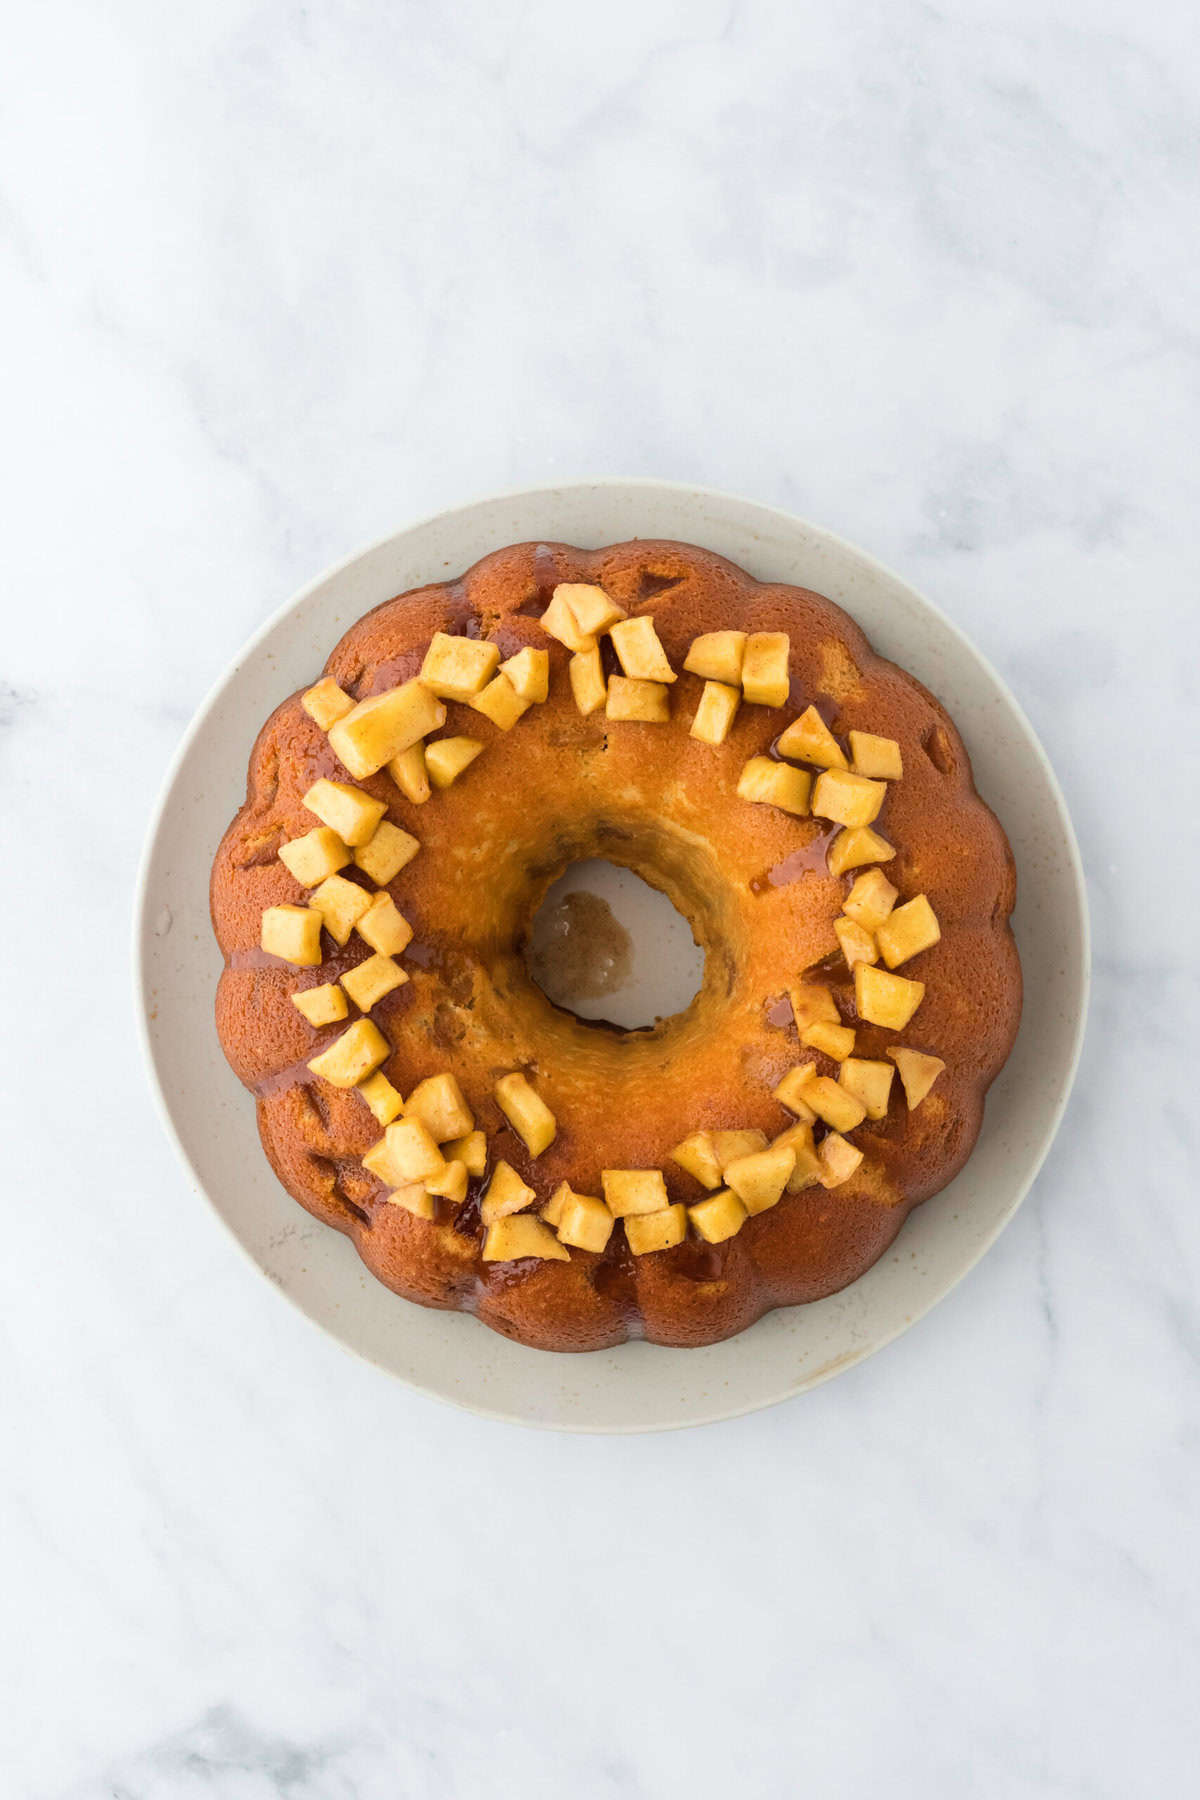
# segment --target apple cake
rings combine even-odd
[[[282,1184],[307,1211],[349,1237],[369,1270],[400,1297],[466,1313],[535,1348],[583,1352],[642,1336],[660,1345],[697,1346],[738,1333],[770,1309],[819,1299],[858,1279],[893,1242],[909,1210],[950,1182],[975,1144],[987,1090],[1014,1042],[1021,1004],[1021,972],[1009,924],[1016,878],[1007,838],[975,791],[964,745],[945,711],[915,679],[877,656],[849,616],[815,592],[757,581],[715,554],[679,543],[639,540],[589,552],[558,543],[501,548],[456,579],[393,598],[351,626],[312,687],[284,701],[265,724],[251,753],[246,801],[217,850],[210,895],[224,965],[215,1010],[225,1056],[255,1100],[262,1144]],[[596,857],[633,869],[681,910],[705,955],[702,985],[685,1011],[636,1032],[586,1022],[552,1004],[528,972],[529,927],[549,886],[573,863]]]

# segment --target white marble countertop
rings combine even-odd
[[[1185,1033],[1197,999],[1197,352],[1200,87],[1193,8],[1179,0],[896,0],[420,6],[114,1],[9,11],[0,131],[0,317],[10,354],[0,421],[6,573],[0,717],[11,847],[5,902],[4,1466],[0,1481],[0,1786],[16,1800],[335,1800],[657,1796],[1170,1796],[1194,1785],[1197,1754],[1198,1200],[1194,1056]],[[1084,846],[1096,932],[1094,1012],[1077,1094],[1041,1181],[998,1247],[941,1307],[887,1352],[790,1406],[721,1427],[638,1440],[543,1437],[438,1407],[351,1359],[275,1296],[190,1194],[153,1113],[133,1034],[127,953],[133,872],[154,794],[188,715],[247,635],[301,580],[408,519],[490,490],[588,473],[647,474],[721,486],[799,511],[880,554],[951,614],[1011,680],[1059,770]]]

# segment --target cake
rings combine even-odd
[[[818,1300],[853,1283],[890,1247],[910,1210],[952,1180],[977,1140],[987,1088],[1009,1054],[1019,1020],[1022,976],[1009,924],[1016,878],[1005,833],[975,791],[966,750],[946,712],[914,678],[876,655],[856,623],[827,599],[797,587],[759,582],[713,553],[676,542],[636,541],[596,550],[532,543],[498,549],[459,578],[390,599],[348,629],[316,683],[284,701],[264,724],[250,757],[246,800],[221,842],[212,871],[211,914],[225,964],[216,999],[217,1031],[232,1070],[254,1097],[263,1149],[283,1186],[309,1213],[350,1238],[370,1273],[407,1301],[470,1313],[491,1329],[538,1349],[585,1352],[641,1336],[661,1345],[698,1346],[741,1332],[770,1309]],[[631,868],[681,910],[705,955],[702,987],[683,1013],[632,1033],[585,1022],[551,1003],[528,972],[529,927],[547,890],[570,865],[594,857]]]

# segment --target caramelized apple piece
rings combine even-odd
[[[452,635],[439,631],[434,636],[425,655],[419,675],[421,685],[440,698],[465,703],[478,695],[492,677],[499,663],[500,653],[496,645],[484,640]]]
[[[688,1216],[685,1205],[675,1203],[658,1212],[628,1216],[623,1223],[631,1254],[644,1255],[672,1248],[685,1240]]]
[[[482,691],[469,702],[472,708],[488,718],[501,730],[507,732],[516,724],[529,708],[531,703],[521,698],[505,674],[500,671]]]
[[[871,781],[861,776],[843,770],[825,770],[818,777],[813,790],[812,809],[815,814],[851,828],[867,827],[878,815],[887,791],[885,783]]]
[[[402,1096],[380,1069],[359,1085],[357,1090],[379,1124],[385,1127],[401,1115],[403,1107]]]
[[[807,771],[765,756],[755,756],[744,765],[737,786],[737,795],[745,800],[772,805],[795,816],[804,817],[809,813],[811,777]]]
[[[887,1114],[892,1081],[895,1071],[890,1062],[850,1057],[843,1062],[838,1077],[839,1083],[863,1105],[868,1119],[881,1121]]]
[[[422,1219],[431,1220],[437,1215],[433,1199],[421,1183],[407,1183],[386,1195],[386,1203],[402,1208]]]
[[[389,1056],[389,1044],[370,1018],[359,1018],[323,1052],[308,1063],[309,1069],[336,1087],[345,1089],[361,1085]]]
[[[434,740],[426,745],[426,764],[428,775],[434,786],[441,790],[448,788],[485,748],[482,742],[466,736],[453,736]]]
[[[549,683],[549,654],[546,650],[526,647],[503,662],[501,668],[520,698],[530,704],[543,703],[548,699]]]
[[[300,885],[307,888],[314,887],[328,876],[337,872],[352,860],[352,852],[332,829],[322,826],[282,845],[279,852],[280,859]]]
[[[855,879],[843,903],[843,912],[872,935],[892,911],[899,892],[879,868],[871,868]]]
[[[851,969],[859,962],[874,964],[879,960],[879,948],[871,932],[851,919],[842,917],[834,920],[834,930],[845,961]]]
[[[481,1220],[487,1226],[501,1218],[520,1211],[529,1206],[536,1197],[534,1190],[527,1185],[507,1161],[500,1159],[496,1165],[481,1203]]]
[[[794,1020],[798,1031],[802,1032],[808,1025],[821,1021],[827,1021],[832,1024],[840,1024],[840,1016],[833,996],[829,989],[815,984],[798,983],[789,990]]]
[[[767,1210],[778,1203],[795,1166],[795,1152],[788,1144],[778,1144],[731,1162],[724,1172],[729,1187],[739,1198],[749,1214],[754,1215]]]
[[[615,675],[610,678],[607,691],[606,716],[614,720],[645,722],[670,722],[669,691],[665,685],[655,682]]]
[[[568,668],[569,680],[577,708],[583,716],[589,716],[605,704],[607,693],[607,687],[599,647],[594,648],[571,656]]]
[[[827,1077],[817,1076],[807,1084],[805,1091],[808,1102],[820,1119],[835,1131],[844,1132],[855,1129],[866,1116],[864,1105],[837,1082]]]
[[[634,618],[624,619],[611,627],[610,637],[625,675],[630,678],[665,684],[673,683],[677,678],[657,634],[652,616],[640,615]]]
[[[426,765],[424,743],[418,742],[392,759],[388,765],[389,772],[402,794],[413,804],[423,804],[430,798],[431,788]]]
[[[479,1178],[485,1173],[487,1160],[487,1147],[485,1133],[480,1129],[474,1129],[461,1138],[454,1139],[443,1146],[443,1154],[447,1159],[461,1161],[471,1177]]]
[[[426,1078],[416,1085],[405,1103],[405,1117],[420,1119],[436,1143],[443,1144],[465,1137],[474,1130],[474,1118],[456,1077],[450,1072],[444,1072]]]
[[[389,894],[381,891],[370,897],[370,904],[357,923],[357,932],[371,948],[383,954],[393,956],[401,954],[413,938],[412,928],[396,907]]]
[[[684,663],[685,670],[711,681],[740,688],[747,633],[735,630],[723,630],[700,635],[693,640]]]
[[[388,1163],[395,1173],[397,1186],[412,1181],[424,1183],[440,1174],[446,1162],[436,1142],[420,1119],[406,1115],[387,1125],[385,1133]]]
[[[806,1062],[794,1066],[787,1072],[773,1091],[773,1096],[802,1122],[812,1123],[816,1116],[804,1097],[804,1087],[816,1076],[817,1068],[814,1062]]]
[[[716,1244],[729,1239],[739,1231],[749,1216],[741,1200],[729,1188],[724,1190],[688,1207],[689,1218],[700,1236],[709,1243]]]
[[[892,911],[876,932],[882,958],[889,969],[894,969],[921,952],[937,944],[941,937],[940,927],[926,894],[920,894]]]
[[[863,1160],[863,1153],[836,1131],[828,1134],[818,1147],[818,1154],[822,1167],[821,1184],[827,1188],[833,1188],[841,1185],[853,1175]]]
[[[340,987],[332,983],[328,983],[293,993],[291,997],[294,1005],[315,1029],[348,1017],[348,1009],[346,996]]]
[[[408,981],[408,974],[387,955],[377,952],[341,975],[341,984],[361,1012],[367,1013],[385,996]]]
[[[340,875],[329,876],[309,896],[310,906],[319,913],[329,934],[341,948],[346,945],[355,926],[372,905],[372,896],[366,889]]]
[[[591,584],[566,583],[556,587],[554,597],[566,603],[580,632],[586,635],[598,636],[626,617],[625,609],[609,597],[601,587]]]
[[[414,680],[358,703],[353,710],[333,725],[328,734],[330,746],[354,779],[368,777],[445,722],[445,706],[418,680]]]
[[[848,766],[846,757],[836,739],[814,705],[810,706],[784,730],[776,746],[780,755],[826,769],[846,770]]]
[[[820,1180],[821,1166],[814,1145],[812,1122],[798,1122],[781,1133],[773,1142],[771,1147],[784,1146],[792,1152],[795,1164],[786,1184],[786,1193],[796,1193]]]
[[[369,843],[354,850],[354,863],[380,887],[385,887],[415,856],[420,848],[420,841],[411,834],[385,820],[380,823]]]
[[[602,1170],[601,1177],[605,1201],[615,1217],[662,1211],[670,1204],[664,1178],[660,1169],[645,1170]]]
[[[528,1258],[570,1261],[569,1251],[539,1219],[527,1214],[501,1217],[488,1228],[481,1256],[483,1260],[504,1262]]]
[[[723,743],[727,737],[740,703],[740,689],[713,681],[706,681],[689,733],[692,738],[715,745]]]
[[[322,914],[318,909],[284,904],[265,909],[262,915],[260,943],[263,951],[299,966],[318,966],[322,960],[320,937]]]
[[[562,597],[563,587],[572,584],[562,584],[555,592],[539,622],[543,630],[564,644],[567,649],[575,653],[585,652],[595,647],[596,641],[593,635],[581,630],[567,601]]]
[[[888,780],[900,779],[903,774],[901,748],[896,740],[851,729],[849,736],[852,769],[863,776]]]
[[[767,1148],[766,1133],[756,1127],[714,1131],[710,1133],[713,1149],[723,1174],[731,1162]]]
[[[855,1042],[855,1033],[853,1028],[839,1024],[834,1025],[826,1021],[818,1021],[806,1027],[800,1034],[801,1043],[810,1048],[817,1049],[834,1060],[841,1061],[852,1054]]]
[[[856,867],[891,860],[896,854],[894,847],[869,827],[843,829],[839,832],[829,847],[827,854],[827,866],[832,874],[839,876]]]
[[[553,1142],[558,1130],[554,1114],[522,1073],[514,1072],[501,1077],[495,1084],[495,1097],[510,1124],[524,1142],[531,1156],[537,1157]]]
[[[690,1174],[703,1186],[709,1189],[715,1189],[721,1185],[721,1168],[709,1133],[701,1130],[684,1139],[669,1152],[670,1159]]]
[[[598,1254],[604,1251],[612,1232],[615,1220],[602,1200],[590,1196],[573,1194],[563,1208],[558,1229],[559,1242]]]
[[[925,984],[861,964],[855,968],[855,991],[857,1012],[863,1021],[900,1031],[907,1025],[923,999]]]
[[[904,1090],[908,1110],[913,1110],[922,1102],[946,1066],[945,1062],[938,1057],[907,1048],[897,1047],[888,1050],[887,1054],[894,1062],[899,1073]]]
[[[550,1199],[541,1209],[540,1216],[551,1227],[557,1229],[561,1221],[565,1207],[575,1198],[574,1192],[565,1180],[555,1190]]]
[[[744,697],[747,702],[774,707],[786,705],[790,687],[788,669],[790,646],[788,634],[783,633],[752,633],[747,637],[742,664],[741,680]]]
[[[345,693],[333,678],[326,676],[301,696],[301,705],[322,731],[327,731],[337,720],[353,710],[355,703],[352,697]]]
[[[386,805],[353,785],[321,778],[303,795],[302,804],[334,832],[351,849],[370,841],[386,811]]]
[[[468,1172],[462,1161],[452,1160],[446,1162],[444,1170],[426,1181],[425,1187],[428,1194],[443,1198],[449,1203],[458,1206],[465,1200],[468,1186]]]

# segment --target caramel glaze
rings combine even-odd
[[[895,1098],[886,1119],[854,1132],[865,1162],[842,1188],[791,1194],[719,1247],[695,1241],[635,1259],[619,1224],[602,1257],[572,1250],[570,1261],[483,1264],[478,1181],[460,1209],[440,1204],[432,1222],[392,1205],[360,1161],[381,1130],[358,1096],[313,1079],[307,1064],[344,1026],[314,1032],[290,1001],[295,989],[331,980],[369,953],[356,936],[317,969],[296,970],[258,949],[262,909],[304,897],[276,855],[278,843],[313,828],[301,797],[317,777],[349,778],[294,696],[264,726],[251,757],[246,803],[226,834],[212,871],[213,920],[226,963],[217,998],[217,1025],[230,1065],[256,1097],[262,1144],[282,1183],[310,1212],[351,1236],[368,1268],[397,1293],[428,1306],[474,1311],[489,1328],[533,1346],[563,1350],[603,1348],[638,1334],[671,1345],[703,1344],[739,1332],[770,1308],[823,1297],[853,1281],[886,1250],[911,1207],[949,1182],[972,1148],[987,1087],[1010,1049],[1020,1010],[1020,972],[1007,922],[1015,887],[1010,853],[997,823],[974,793],[966,754],[950,720],[916,681],[875,656],[860,630],[831,603],[800,589],[760,584],[713,554],[675,543],[635,542],[589,552],[562,545],[517,545],[493,554],[458,580],[388,601],[349,630],[325,670],[359,699],[414,676],[435,630],[487,638],[507,657],[526,644],[551,650],[551,696],[505,735],[472,709],[450,704],[445,731],[480,737],[486,750],[457,783],[419,808],[407,803],[384,771],[358,784],[387,802],[391,818],[421,839],[422,851],[389,888],[416,935],[401,960],[411,979],[372,1012],[393,1049],[384,1070],[400,1091],[445,1067],[458,1074],[495,1160],[504,1156],[544,1201],[560,1180],[597,1194],[602,1167],[663,1167],[671,1200],[695,1202],[703,1190],[666,1158],[670,1146],[694,1129],[757,1125],[772,1137],[790,1121],[770,1091],[799,1054],[785,991],[800,975],[827,981],[864,1057],[882,1057],[897,1035],[855,1021],[852,984],[831,929],[848,884],[828,874],[826,827],[736,800],[736,774],[748,756],[770,752],[784,726],[811,702],[841,738],[852,727],[899,739],[905,779],[891,785],[878,826],[899,851],[887,871],[905,896],[927,891],[942,924],[942,943],[904,966],[928,991],[902,1042],[943,1056],[948,1071],[914,1114]],[[674,901],[706,953],[704,986],[684,1014],[639,1033],[598,1030],[551,1006],[530,978],[521,948],[545,891],[570,863],[597,855],[632,868]],[[686,732],[703,684],[684,672],[673,688],[671,725],[615,724],[576,713],[565,672],[569,654],[536,623],[559,581],[597,582],[631,611],[648,611],[677,670],[694,635],[729,627],[790,632],[792,692],[788,711],[743,705],[724,746],[701,745]],[[492,1098],[497,1075],[522,1067],[556,1113],[559,1136],[535,1164]]]

